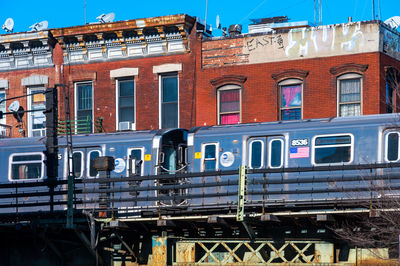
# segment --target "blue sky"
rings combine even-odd
[[[287,15],[291,21],[301,21],[308,20],[311,25],[314,21],[314,14],[313,10],[314,0],[288,0],[284,1],[262,0],[248,0],[244,1],[232,0],[208,0],[207,23],[215,26],[216,15],[218,14],[222,25],[227,27],[231,24],[239,23],[243,25],[243,31],[247,33],[247,27],[250,18],[258,18]],[[21,0],[0,0],[0,25],[10,16],[15,20],[14,32],[30,31],[29,26],[43,20],[49,21],[49,28],[54,28],[81,25],[85,24],[85,0],[52,1],[48,0],[35,1]],[[87,22],[95,22],[97,16],[103,13],[115,12],[116,16],[115,21],[176,14],[186,14],[204,19],[206,11],[206,0],[185,1],[173,0],[151,0],[144,1],[130,0],[86,0],[86,10]],[[353,17],[353,21],[368,20],[372,19],[372,0],[322,0],[323,25],[346,22],[349,16]],[[380,0],[380,7],[381,21],[393,16],[400,16],[400,0]],[[376,8],[378,14],[378,4],[379,0],[375,0]],[[0,29],[0,34],[5,34],[4,30]],[[216,30],[213,35],[220,35]]]

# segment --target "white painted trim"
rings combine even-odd
[[[130,158],[130,154],[132,150],[140,150],[141,152],[141,158],[142,162],[140,172],[140,176],[143,176],[144,174],[144,166],[145,162],[144,157],[145,148],[143,147],[131,147],[133,148],[128,148],[127,153],[127,162],[126,173],[129,178],[130,168],[129,169],[130,164],[129,160]]]
[[[166,64],[155,66],[153,66],[153,74],[167,73],[170,72],[178,72],[182,71],[182,64],[180,63],[176,63],[174,64]]]
[[[159,103],[158,101],[159,107],[159,129],[162,129],[162,81],[163,77],[170,77],[175,76],[177,80],[177,113],[178,115],[177,128],[179,128],[180,122],[180,97],[179,76],[176,72],[176,74],[166,74],[164,75],[160,74],[159,77]]]
[[[233,84],[230,84],[222,86],[221,87],[217,89],[217,121],[218,125],[221,125],[220,116],[221,116],[220,109],[220,93],[221,91],[232,90],[239,90],[239,123],[241,123],[242,122],[241,117],[242,119],[241,113],[242,115],[242,87],[238,85]]]
[[[265,157],[264,159],[265,153],[265,146],[264,139],[258,138],[252,138],[249,143],[249,164],[248,164],[250,169],[260,169],[264,167],[264,163]],[[256,142],[260,142],[261,144],[261,163],[260,167],[254,168],[252,165],[252,151],[253,147],[252,144]]]
[[[32,75],[32,76],[21,79],[21,84],[22,86],[26,86],[43,85],[48,84],[48,80],[49,80],[48,76],[42,75]]]
[[[110,78],[118,78],[134,76],[138,76],[139,70],[138,68],[118,68],[120,69],[115,69],[110,71]]]
[[[272,169],[282,168],[282,167],[284,163],[283,158],[284,142],[282,138],[270,138],[268,141],[268,167]],[[274,142],[275,141],[280,141],[281,143],[281,152],[280,150],[281,158],[281,162],[279,166],[277,166],[273,167],[271,164],[272,154],[272,150],[271,145],[272,147],[272,142]]]
[[[301,107],[300,105],[301,111],[301,119],[303,119],[303,104],[304,100],[303,93],[304,89],[303,88],[303,80],[294,78],[288,78],[290,79],[286,79],[278,83],[279,93],[279,104],[278,102],[279,108],[279,115],[278,113],[279,120],[282,120],[282,110],[293,109],[295,109],[299,107],[294,107],[286,108],[282,107],[282,86],[287,86],[300,85],[301,87]]]
[[[93,82],[91,81],[84,81],[82,82],[75,82],[74,85],[74,119],[77,120],[77,85],[81,84],[90,83],[92,87],[92,122],[91,120],[92,126],[92,134],[94,131],[94,89]],[[75,132],[76,135],[78,133],[76,129]]]
[[[116,117],[115,116],[116,124],[116,130],[120,130],[119,125],[119,84],[120,80],[118,79],[116,79],[115,95],[116,111],[115,113]],[[133,80],[134,98],[134,122],[130,124],[132,124],[132,129],[135,130],[136,130],[136,123],[137,119],[136,115],[137,111],[136,89],[136,82],[134,78],[130,79],[128,78],[127,80]],[[126,79],[124,79],[121,81],[125,80]]]
[[[393,131],[388,131],[390,132],[386,132],[385,137],[385,146],[384,157],[386,162],[397,162],[399,160],[400,152],[400,146],[399,144],[398,146],[398,150],[397,159],[392,161],[388,159],[388,136],[391,134],[397,134],[398,136],[398,141],[400,145],[400,135],[399,132]]]
[[[86,173],[87,178],[96,178],[100,175],[98,174],[95,176],[90,176],[90,154],[94,152],[98,152],[99,153],[99,157],[101,157],[103,153],[101,150],[97,149],[93,149],[93,150],[88,151],[86,155],[87,156],[86,161],[87,162]]]
[[[363,113],[363,77],[361,74],[355,73],[349,73],[345,74],[338,76],[336,81],[337,89],[337,117],[340,117],[340,104],[341,106],[340,99],[340,82],[341,80],[352,79],[360,79],[360,115],[364,114]],[[348,104],[352,104],[350,103],[343,103],[343,105]]]
[[[72,156],[74,155],[73,154],[78,153],[82,154],[81,155],[81,168],[80,175],[75,177],[76,178],[81,178],[83,177],[84,167],[85,169],[84,164],[84,155],[83,151],[74,151],[72,154]],[[71,162],[70,166],[72,169],[73,160],[73,156],[72,158],[72,162]],[[68,173],[65,175],[68,176]]]
[[[204,164],[205,160],[205,147],[208,145],[214,145],[215,147],[215,163],[216,161],[215,167],[215,171],[218,171],[219,167],[219,142],[213,142],[209,143],[202,143],[201,148],[201,156],[202,154],[201,161],[201,172],[204,172],[205,170]]]
[[[312,148],[311,161],[313,166],[322,166],[343,165],[347,165],[352,163],[354,159],[354,135],[350,133],[343,133],[341,134],[335,134],[319,135],[313,136],[312,141]],[[345,147],[350,146],[351,151],[350,155],[350,159],[348,162],[328,163],[315,163],[315,151],[316,147],[315,142],[316,138],[323,137],[339,137],[341,136],[350,136],[351,138],[351,142],[350,144],[346,144],[326,145],[319,146],[319,148],[340,147]]]
[[[25,153],[12,153],[9,158],[8,171],[8,180],[11,182],[20,182],[36,180],[42,180],[44,177],[44,154],[41,152],[29,152]],[[12,160],[14,156],[20,156],[22,155],[39,155],[41,156],[41,160],[39,161],[22,161],[19,163],[14,163],[16,164],[33,163],[41,163],[41,175],[39,178],[21,179],[12,179],[12,168],[13,162]]]
[[[33,123],[32,119],[34,112],[30,112],[28,113],[27,114],[27,121],[28,137],[32,137],[33,135],[33,127],[32,129]],[[35,86],[33,87],[28,87],[27,92],[29,93],[27,94],[32,94],[33,92],[43,90],[43,92],[47,89],[43,86]],[[32,110],[32,104],[33,96],[28,96],[27,99],[27,106],[28,110]],[[46,135],[45,132],[44,135]]]

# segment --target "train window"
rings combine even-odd
[[[391,162],[396,161],[399,159],[399,133],[395,132],[392,132],[386,135],[386,146],[387,144],[386,151],[386,159]]]
[[[254,168],[255,169],[260,168],[263,166],[264,156],[263,149],[264,151],[264,142],[260,140],[253,140],[255,141],[251,141],[250,146],[250,153],[249,151],[250,157],[250,168]]]
[[[352,135],[336,135],[334,136],[322,136],[314,138],[314,164],[333,164],[348,163],[352,161]]]
[[[88,158],[89,160],[89,169],[88,167],[89,173],[88,177],[96,177],[98,173],[98,172],[94,167],[94,160],[99,157],[101,156],[101,152],[97,150],[92,150],[94,151],[90,151],[89,154]]]
[[[278,168],[282,167],[283,163],[283,140],[281,139],[274,139],[269,142],[269,167],[272,168]]]
[[[211,143],[213,144],[207,144],[203,145],[203,171],[216,171],[217,169],[217,144],[215,143]]]
[[[83,167],[82,168],[83,162],[83,153],[81,152],[74,152],[72,156],[72,162],[74,177],[79,178],[81,178],[82,177]]]
[[[32,179],[39,179],[43,178],[44,162],[43,164],[44,155],[41,153],[28,153],[24,154],[15,154],[11,155],[10,160],[9,159],[11,169],[9,179],[10,181],[14,181]]]
[[[131,160],[135,160],[136,168],[135,174],[142,175],[143,169],[143,148],[134,148],[128,150],[128,158]],[[129,168],[128,171],[129,172],[132,166],[130,162],[128,165]]]

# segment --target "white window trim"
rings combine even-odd
[[[87,156],[86,160],[87,164],[86,171],[87,178],[96,178],[100,175],[98,174],[95,176],[90,176],[90,167],[91,169],[90,160],[90,156],[92,152],[99,152],[99,157],[103,156],[102,155],[102,151],[100,150],[94,149],[96,150],[91,150],[87,152]]]
[[[73,151],[74,152],[72,154],[76,153],[80,153],[81,155],[81,168],[80,175],[75,177],[76,178],[82,179],[81,178],[83,177],[84,167],[84,153],[81,151]],[[73,159],[70,165],[71,169],[72,167]],[[66,173],[66,176],[68,176],[68,173]]]
[[[11,182],[20,182],[31,181],[36,180],[34,181],[41,180],[44,178],[44,154],[41,152],[29,152],[27,153],[12,153],[9,157],[8,176],[8,180]],[[14,156],[22,156],[25,155],[40,155],[41,157],[41,162],[40,160],[41,166],[41,175],[39,178],[19,179],[12,179],[12,168],[13,162],[12,160]],[[23,163],[19,163],[17,164],[30,163],[37,163],[40,161],[23,161]]]
[[[221,103],[220,102],[220,93],[221,91],[232,90],[239,90],[239,123],[242,123],[242,87],[238,85],[234,84],[226,84],[228,85],[221,86],[221,87],[217,89],[217,121],[218,125],[221,125],[221,120],[220,115],[221,117],[220,107]],[[231,113],[235,113],[237,112],[233,112]]]
[[[346,73],[348,74],[343,74],[337,77],[336,86],[337,84],[337,117],[340,117],[340,104],[341,106],[340,99],[340,81],[348,79],[360,79],[360,102],[359,100],[360,106],[360,115],[364,114],[363,113],[363,75],[355,73]],[[343,105],[355,103],[359,103],[357,102],[350,102],[346,103],[343,103]]]
[[[177,82],[177,102],[178,124],[177,126],[179,129],[180,125],[180,90],[179,77],[178,73],[160,73],[159,76],[159,129],[162,129],[162,78],[165,77],[172,76],[176,76]]]
[[[304,100],[303,93],[303,87],[304,81],[301,79],[294,78],[291,78],[280,81],[278,84],[279,92],[279,120],[282,120],[282,110],[285,109],[295,109],[299,107],[285,108],[283,108],[282,105],[282,86],[287,86],[300,85],[301,87],[301,107],[300,105],[301,111],[301,118],[299,119],[303,119],[303,104]]]
[[[284,163],[284,159],[283,161],[284,155],[283,149],[284,151],[284,143],[283,139],[279,138],[272,138],[268,140],[268,167],[272,169],[275,169],[282,168],[282,167]],[[274,166],[276,167],[271,166],[271,160],[272,148],[271,150],[272,142],[274,141],[280,141],[281,143],[281,162],[279,166]]]
[[[400,157],[400,133],[395,131],[390,131],[385,133],[385,146],[384,157],[386,162],[395,162],[399,161]],[[391,133],[397,134],[399,138],[398,153],[397,159],[395,160],[389,160],[388,157],[388,138],[389,134],[393,134]]]
[[[264,141],[261,139],[252,139],[249,143],[249,168],[252,169],[260,169],[264,167],[264,148]],[[260,142],[261,144],[261,163],[260,167],[254,168],[252,165],[252,144],[255,142]]]
[[[144,154],[145,150],[144,147],[131,147],[133,148],[128,148],[127,153],[127,160],[129,160],[131,151],[134,150],[141,150],[141,158],[142,162],[141,167],[141,171],[140,176],[143,176],[144,174],[144,165],[145,161],[144,158]],[[128,161],[126,172],[127,176],[129,176],[130,170],[130,165]]]
[[[215,150],[215,154],[216,166],[215,171],[218,171],[219,169],[219,142],[212,142],[208,143],[202,143],[201,146],[201,155],[202,153],[201,162],[201,172],[204,172],[205,170],[204,164],[205,160],[205,147],[208,145],[214,145],[216,146]]]
[[[6,90],[6,88],[2,87],[0,87],[0,93],[3,92],[4,92],[5,97],[3,98],[6,99],[7,99]],[[3,115],[3,117],[4,118],[0,119],[0,124],[1,122],[1,120],[5,122],[2,124],[7,124],[7,115]],[[8,102],[4,102],[5,106],[5,110],[2,111],[8,112],[7,111],[7,107],[6,103]]]
[[[119,125],[119,94],[120,90],[119,85],[120,81],[129,80],[133,80],[134,92],[134,121],[132,124],[131,122],[132,130],[136,130],[136,123],[137,119],[136,114],[137,107],[136,102],[137,104],[136,97],[136,81],[134,77],[132,76],[130,77],[120,77],[117,79],[116,80],[116,88],[115,92],[116,98],[116,130],[120,130]]]
[[[326,166],[343,165],[347,165],[353,163],[354,157],[354,135],[350,133],[342,133],[340,134],[333,134],[321,135],[317,135],[312,138],[312,148],[311,161],[313,166]],[[315,140],[320,137],[339,137],[342,136],[350,136],[351,138],[351,143],[349,144],[328,145],[319,146],[323,148],[336,147],[346,147],[350,146],[351,149],[350,158],[349,162],[329,163],[320,163],[322,164],[315,163],[315,148],[316,150]]]
[[[32,120],[33,112],[31,112],[27,114],[27,121],[28,137],[32,137],[33,135],[33,122]],[[38,90],[43,89],[43,91],[46,91],[46,89],[45,85],[34,85],[36,86],[31,86],[27,88],[27,90],[28,94],[32,94],[34,91]],[[32,103],[33,97],[32,95],[27,97],[27,106],[28,110],[32,110]],[[46,135],[46,132],[44,132],[44,135],[42,137]],[[46,128],[45,126],[44,131]],[[45,98],[45,95],[44,96]]]
[[[92,122],[91,120],[92,126],[92,134],[94,130],[94,90],[93,81],[83,81],[81,82],[75,82],[74,85],[74,116],[76,121],[77,119],[77,110],[78,112],[77,103],[77,85],[81,84],[90,83],[92,88]],[[75,134],[77,134],[78,133],[76,127],[75,130]]]

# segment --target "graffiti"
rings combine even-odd
[[[361,30],[361,26],[358,22],[357,24],[346,24],[335,26],[328,26],[316,28],[306,28],[291,30],[288,35],[288,44],[285,50],[286,56],[291,57],[302,56],[306,56],[310,53],[317,53],[333,51],[350,52],[356,51],[364,45],[364,35]]]
[[[383,41],[383,52],[390,54],[396,57],[396,58],[400,58],[400,36],[391,32],[392,31],[387,30],[383,30],[384,34]]]
[[[259,48],[267,46],[277,46],[278,49],[284,49],[284,43],[283,39],[281,35],[276,35],[278,36],[264,36],[253,38],[247,41],[246,45],[249,52],[253,51]]]

